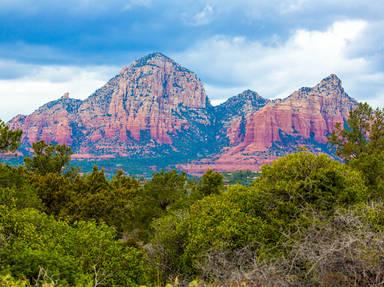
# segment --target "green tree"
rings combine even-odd
[[[228,173],[224,173],[224,181],[228,184],[239,184],[248,186],[260,175],[256,172],[255,172],[248,170],[244,170],[246,171],[237,171]]]
[[[160,282],[157,282],[159,286],[164,285],[169,279],[177,277],[179,274],[183,274],[188,268],[184,263],[182,257],[183,257],[185,244],[187,241],[188,231],[189,209],[181,209],[172,212],[160,218],[154,220],[152,227],[154,230],[154,236],[151,240],[151,263],[153,267],[157,272],[157,277]]]
[[[105,176],[104,171],[95,167],[91,173],[82,175],[51,173],[43,175],[34,173],[30,175],[30,181],[45,206],[45,210],[48,214],[52,214],[61,218],[68,218],[71,222],[81,220],[94,220],[98,222],[104,222],[111,226],[115,227],[120,234],[129,229],[132,223],[134,204],[133,200],[137,193],[138,182],[133,179],[119,173],[109,181]]]
[[[36,191],[31,186],[25,185],[18,188],[13,187],[9,188],[0,187],[0,205],[4,205],[9,207],[21,209],[26,208],[34,208],[39,210],[43,210],[44,208],[41,200],[38,196]]]
[[[114,176],[112,178],[110,182],[111,186],[115,189],[138,189],[139,187],[139,183],[135,178],[128,176],[126,176],[122,170],[118,170]]]
[[[155,263],[154,268],[162,271],[162,280],[168,280],[182,274],[188,278],[202,274],[202,267],[210,256],[214,253],[231,252],[244,247],[255,248],[262,242],[271,240],[271,230],[263,218],[255,216],[250,210],[254,207],[250,205],[250,198],[254,196],[249,189],[241,186],[232,186],[227,192],[205,197],[192,205],[189,209],[173,211],[161,218],[154,221],[155,234],[151,242],[153,246]]]
[[[355,110],[351,111],[346,127],[341,127],[340,124],[336,126],[336,129],[329,138],[330,142],[336,147],[338,155],[348,164],[361,171],[372,191],[381,194],[384,190],[384,109],[378,109],[374,110],[366,103],[359,104]]]
[[[367,197],[367,190],[360,172],[338,162],[325,155],[317,155],[307,152],[301,152],[283,157],[262,168],[261,174],[251,187],[237,186],[230,186],[227,192],[207,196],[193,204],[186,213],[172,212],[156,221],[154,226],[155,232],[153,242],[159,252],[158,262],[170,262],[171,270],[176,270],[178,265],[186,275],[200,275],[204,273],[206,262],[215,256],[223,254],[227,257],[235,256],[243,249],[248,249],[254,253],[253,257],[259,260],[267,260],[279,258],[289,249],[289,243],[286,236],[304,229],[312,223],[315,214],[325,218],[332,216],[337,208],[346,208],[365,201]]]
[[[13,167],[8,165],[2,164],[0,164],[0,186],[3,187],[20,187],[26,184],[28,184],[28,180],[25,171],[26,170],[22,167]]]
[[[81,177],[81,182],[79,186],[77,187],[79,188],[78,192],[89,193],[97,193],[102,190],[108,190],[110,189],[110,185],[108,181],[105,176],[104,169],[100,169],[96,166],[94,166],[92,172],[87,174],[84,174],[82,178]]]
[[[22,135],[22,131],[20,130],[11,130],[1,119],[0,121],[0,152],[8,151],[12,152],[16,150],[20,144],[21,137]]]
[[[175,203],[186,195],[186,190],[187,180],[185,172],[180,174],[174,170],[169,172],[162,171],[153,175],[151,181],[147,182],[144,187],[144,191],[150,198],[155,203],[156,207],[163,211],[167,210],[171,205]]]
[[[43,206],[42,202],[37,193],[37,191],[30,183],[24,168],[22,167],[14,167],[2,164],[0,164],[0,205],[5,205],[11,207],[11,206],[19,209],[28,207],[43,210]]]
[[[360,172],[338,162],[323,154],[319,155],[315,155],[309,152],[300,152],[285,156],[276,160],[270,165],[263,166],[261,176],[254,182],[254,186],[268,196],[265,203],[269,213],[273,214],[277,217],[282,217],[287,221],[298,216],[304,210],[308,208],[319,211],[332,212],[337,206],[348,206],[359,202],[363,202],[367,197],[367,190]]]
[[[198,187],[198,189],[203,196],[209,196],[207,195],[217,194],[221,193],[224,189],[224,180],[223,176],[219,173],[211,170],[208,170],[201,178]]]
[[[14,279],[11,275],[7,274],[4,274],[6,275],[0,275],[0,286],[3,287],[29,287],[31,286],[29,282],[27,280],[21,279],[22,280]],[[50,285],[46,286],[49,287],[49,286]]]
[[[165,215],[170,210],[179,208],[192,191],[189,188],[187,178],[185,173],[178,173],[174,170],[169,172],[162,171],[153,175],[152,179],[145,183],[144,187],[139,189],[133,200],[133,217],[131,231],[131,235],[141,241],[148,241],[152,235],[151,224],[153,220]]]
[[[69,163],[70,159],[72,153],[71,148],[65,145],[48,145],[43,141],[39,141],[32,145],[34,155],[30,158],[25,158],[25,165],[28,171],[35,172],[44,175],[50,173],[62,173]]]
[[[187,221],[188,231],[184,247],[183,262],[190,273],[193,269],[198,270],[200,265],[202,265],[209,255],[211,253],[230,251],[246,247],[255,248],[261,243],[266,242],[271,239],[270,228],[264,218],[255,216],[248,210],[248,206],[242,204],[244,196],[249,196],[240,189],[233,189],[221,195],[209,196],[197,202],[191,207],[189,220]]]
[[[59,221],[33,209],[11,209],[0,205],[0,273],[7,273],[16,279],[27,278],[32,284],[37,281],[42,271],[55,282],[55,286],[137,286],[148,282],[149,275],[148,270],[145,266],[144,255],[139,249],[127,246],[116,240],[116,232],[105,224],[98,225],[93,222],[79,221],[72,225],[64,221]]]
[[[38,173],[33,173],[29,175],[29,180],[30,184],[36,191],[39,197],[44,205],[44,211],[48,213],[56,216],[66,214],[67,206],[76,199],[76,190],[74,189],[75,183],[71,178],[67,177],[62,174],[56,173],[48,173],[44,175]]]

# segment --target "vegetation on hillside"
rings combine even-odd
[[[262,168],[260,175],[244,172],[224,176],[211,170],[198,179],[194,179],[176,171],[155,173],[149,181],[139,181],[119,171],[111,178],[106,177],[103,170],[96,167],[90,173],[82,174],[70,165],[71,149],[61,145],[50,145],[40,142],[33,144],[33,155],[18,167],[0,165],[0,286],[167,286],[272,286],[380,286],[384,280],[384,195],[384,110],[374,110],[362,103],[350,116],[347,127],[338,126],[330,138],[343,162],[336,161],[325,155],[317,155],[304,151],[285,156]],[[0,152],[14,151],[20,143],[21,132],[9,130],[1,121],[0,126]]]

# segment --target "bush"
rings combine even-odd
[[[294,218],[304,209],[310,208],[316,210],[331,212],[338,206],[347,206],[364,201],[368,198],[367,193],[367,188],[361,175],[359,172],[330,158],[325,155],[315,155],[308,152],[299,152],[301,153],[291,154],[276,160],[271,165],[263,167],[261,176],[254,182],[254,186],[270,196],[269,203],[268,212],[274,212],[276,216],[285,218],[287,220]]]
[[[80,221],[72,226],[63,221],[57,221],[52,217],[48,216],[33,209],[10,210],[2,205],[0,216],[0,272],[7,272],[15,278],[28,278],[31,283],[37,280],[42,269],[46,271],[48,277],[61,286],[71,286],[98,281],[99,286],[134,286],[147,282],[148,271],[144,264],[144,256],[141,251],[135,248],[126,246],[116,240],[116,235],[113,229],[103,224],[97,225],[93,222],[86,222]]]

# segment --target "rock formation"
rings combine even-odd
[[[260,166],[285,153],[297,150],[298,146],[303,145],[314,151],[331,152],[326,148],[327,135],[331,133],[337,123],[343,123],[356,104],[343,90],[340,79],[335,75],[331,75],[312,88],[301,88],[285,99],[271,101],[263,98],[255,92],[248,90],[215,107],[211,106],[201,82],[195,74],[160,53],[154,53],[137,60],[128,66],[89,97],[83,101],[70,98],[68,93],[59,99],[46,104],[28,116],[18,115],[8,123],[13,129],[23,129],[22,145],[26,151],[32,143],[41,140],[52,143],[69,144],[75,153],[75,158],[106,158],[121,157],[138,158],[169,157],[181,162],[194,161],[187,164],[180,164],[179,168],[192,173],[202,173],[208,168],[224,171],[244,169],[257,170]]]
[[[28,147],[34,142],[40,140],[71,145],[76,153],[87,155],[91,154],[98,155],[112,154],[126,156],[149,153],[156,148],[163,146],[176,151],[180,148],[177,138],[187,132],[194,142],[204,143],[207,139],[198,126],[203,125],[208,127],[212,124],[209,112],[210,106],[202,84],[194,73],[182,67],[169,58],[158,52],[139,59],[129,66],[122,69],[118,75],[84,101],[70,99],[67,94],[59,100],[47,104],[28,116],[18,116],[11,120],[9,124],[12,128],[21,128],[23,132],[23,144]]]
[[[178,166],[191,173],[197,174],[202,173],[209,168],[222,171],[245,170],[258,170],[264,164],[285,153],[297,150],[298,146],[303,145],[315,152],[330,152],[326,145],[327,137],[335,127],[336,123],[344,123],[348,117],[350,111],[358,103],[348,96],[342,87],[340,79],[335,75],[331,75],[312,88],[301,88],[285,99],[267,102],[262,108],[243,114],[243,118],[239,121],[239,117],[231,117],[227,125],[227,134],[230,144],[218,154],[211,158],[193,162],[192,164]],[[224,106],[229,104],[224,102]]]

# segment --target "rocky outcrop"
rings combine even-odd
[[[202,84],[195,74],[177,64],[162,54],[157,53],[150,55],[135,62],[128,67],[122,69],[119,75],[110,81],[107,86],[98,91],[83,103],[80,109],[80,121],[86,129],[85,136],[90,138],[94,142],[114,140],[120,142],[140,142],[146,137],[160,144],[173,144],[172,136],[175,132],[184,128],[188,129],[190,123],[184,118],[173,115],[183,108],[192,109],[202,117],[197,120],[209,126],[210,123],[205,110],[207,106],[207,98]]]

